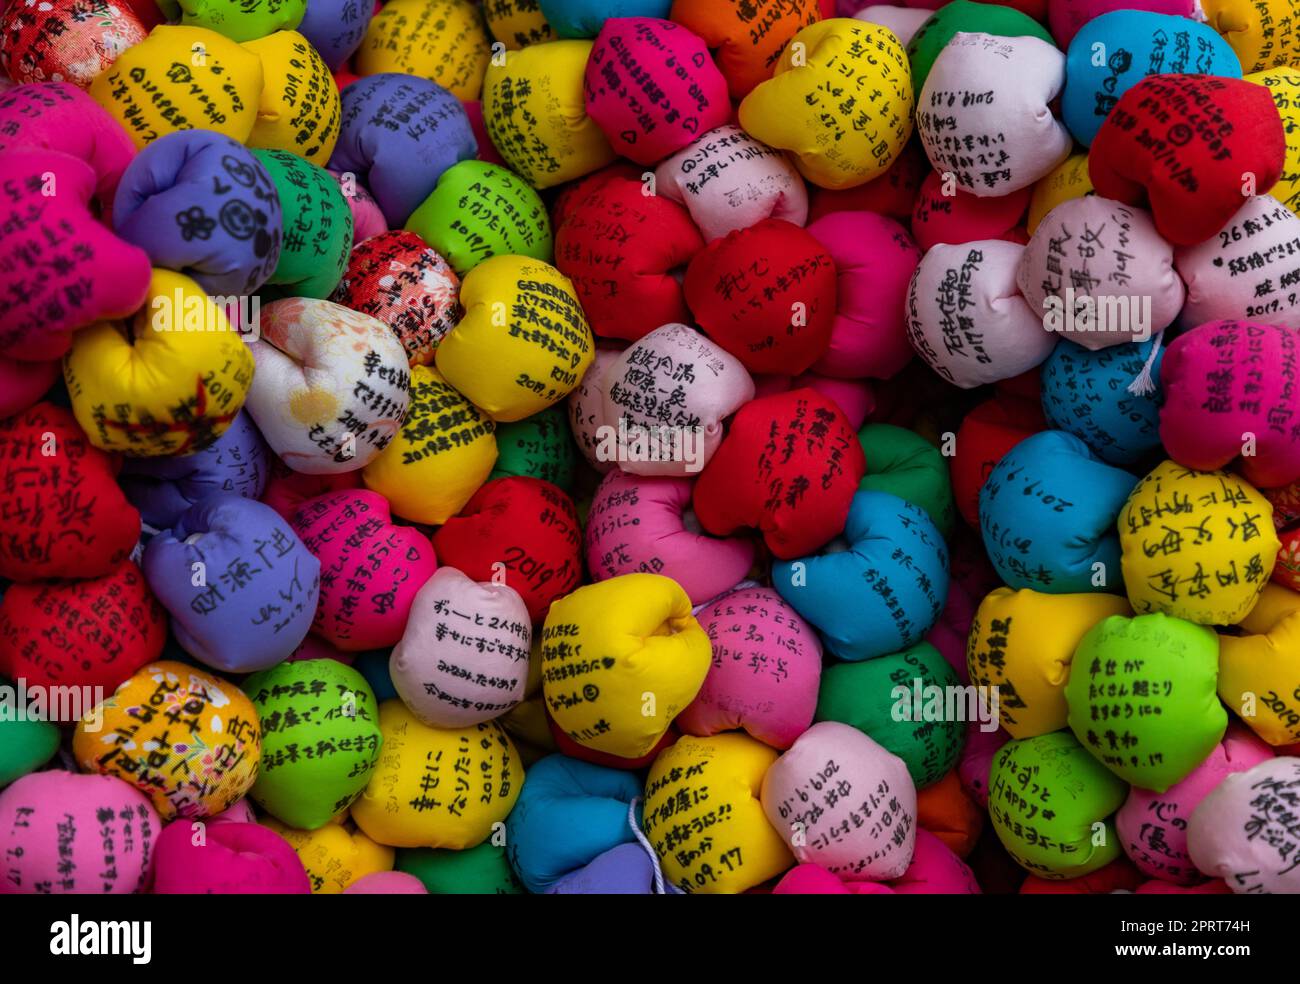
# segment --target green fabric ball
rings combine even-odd
[[[938,448],[913,431],[887,424],[870,423],[859,429],[858,438],[866,457],[867,471],[858,489],[887,492],[923,508],[944,537],[951,535],[955,519],[955,509],[948,464]]]
[[[938,9],[923,23],[908,43],[906,50],[909,56],[914,94],[918,98],[931,69],[940,52],[957,33],[983,33],[1005,37],[1028,36],[1036,37],[1055,47],[1055,42],[1048,30],[1031,17],[1014,8],[998,4],[978,3],[971,0],[955,0]]]
[[[51,759],[57,750],[60,742],[60,730],[53,722],[37,720],[18,720],[19,715],[27,710],[18,706],[8,683],[0,681],[5,688],[0,699],[0,787],[4,787],[25,775],[38,769]]]
[[[187,26],[210,29],[240,43],[259,39],[281,30],[297,30],[306,12],[307,0],[179,0],[178,4],[169,0],[161,0],[158,7],[170,17],[178,6],[181,14],[181,23]]]
[[[490,839],[472,848],[461,850],[433,849],[398,849],[396,856],[395,869],[418,877],[431,894],[524,894],[524,890],[507,861],[504,848],[493,845]]]
[[[960,677],[933,645],[922,642],[900,652],[858,662],[838,663],[823,670],[815,721],[836,721],[853,726],[904,761],[917,788],[924,788],[940,780],[956,765],[964,745],[965,723],[960,714],[946,720],[946,687],[961,687]],[[966,717],[973,711],[963,699],[960,704]],[[916,681],[921,681],[919,706],[917,700]],[[928,687],[939,687],[936,706],[936,693]]]
[[[501,166],[476,160],[466,160],[453,165],[442,174],[434,190],[407,220],[406,230],[417,234],[449,262],[457,274],[463,277],[479,263],[496,255],[519,255],[549,262],[553,251],[552,229],[545,205],[535,189],[513,172]]]
[[[1076,648],[1065,690],[1069,726],[1085,749],[1121,779],[1132,785],[1162,793],[1185,778],[1209,756],[1224,736],[1229,718],[1217,694],[1219,643],[1214,630],[1160,612],[1132,617],[1113,615],[1092,626]]]
[[[261,292],[267,300],[285,297],[327,298],[336,288],[346,269],[352,247],[353,223],[351,210],[338,184],[324,169],[286,151],[257,149],[250,151],[265,167],[277,190],[282,210],[282,243],[280,257],[275,270]]]
[[[365,788],[379,758],[381,743],[377,702],[364,677],[354,669],[330,658],[282,663],[247,677],[242,687],[259,714],[263,733],[262,754],[257,780],[249,795],[269,814],[293,828],[315,831],[347,808]]]
[[[1121,851],[1112,816],[1126,800],[1129,787],[1094,759],[1069,731],[1063,730],[1032,738],[1009,741],[998,751],[990,771],[988,809],[995,832],[1012,858],[1028,871],[1043,878],[1057,880],[1074,878],[1089,874],[1116,859]]]
[[[547,481],[567,492],[571,491],[577,467],[577,450],[572,438],[566,411],[558,404],[520,421],[498,425],[496,432],[498,458],[489,480],[505,477],[533,477]]]

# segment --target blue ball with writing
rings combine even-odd
[[[1091,20],[1078,31],[1067,49],[1066,78],[1061,100],[1062,118],[1075,140],[1088,147],[1119,98],[1141,79],[1153,74],[1201,74],[1241,79],[1243,70],[1236,54],[1224,39],[1207,25],[1180,16],[1137,10],[1113,10]]]
[[[1165,351],[1157,345],[1155,338],[1142,342],[1132,342],[1093,351],[1062,338],[1040,370],[1042,409],[1050,427],[1070,433],[1083,440],[1096,455],[1107,463],[1124,466],[1136,464],[1160,449],[1159,412],[1164,398],[1159,386],[1159,369]],[[1133,391],[1150,357],[1152,362],[1150,377],[1155,389],[1144,393]]]
[[[639,805],[634,809],[632,803],[643,795],[641,783],[633,773],[556,754],[545,757],[527,769],[520,795],[506,822],[507,859],[526,888],[534,894],[546,893],[560,881],[619,845],[637,842],[632,820],[640,824]]]
[[[1118,514],[1137,481],[1137,476],[1102,461],[1081,439],[1063,430],[1044,430],[1018,443],[992,470],[979,493],[979,520],[987,556],[1004,582],[1012,588],[1026,588],[1046,593],[1122,592],[1119,541],[1116,526]]]
[[[668,19],[672,5],[672,0],[540,0],[540,6],[545,19],[559,38],[578,39],[595,38],[606,20],[615,18],[642,17]]]
[[[342,90],[340,135],[328,165],[330,170],[351,176],[373,194],[391,229],[401,228],[414,210],[433,192],[442,174],[455,163],[477,157],[477,142],[463,104],[449,91],[431,80],[399,73],[380,73],[359,79]]]
[[[887,492],[861,491],[854,496],[842,536],[817,555],[774,564],[772,576],[775,590],[817,629],[827,649],[839,659],[857,661],[897,652],[919,642],[937,621],[945,605],[949,582],[947,545],[924,509]]]
[[[242,409],[217,441],[194,455],[129,458],[124,462],[120,483],[128,499],[140,512],[145,523],[159,530],[170,528],[186,510],[212,496],[233,493],[248,499],[260,499],[270,474],[270,452],[250,415]]]
[[[320,584],[320,565],[287,522],[272,507],[233,493],[205,498],[182,514],[170,529],[153,538],[145,549],[142,566],[148,585],[171,616],[171,628],[179,644],[202,663],[226,673],[248,673],[273,667],[291,655],[309,632],[316,611]]]

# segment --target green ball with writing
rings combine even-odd
[[[247,677],[242,687],[257,709],[262,727],[262,753],[257,780],[249,794],[263,809],[287,825],[304,830],[316,830],[344,811],[364,789],[377,763],[381,746],[377,702],[364,677],[354,669],[330,658],[282,663]]]
[[[990,770],[988,810],[995,832],[1010,856],[1028,871],[1043,878],[1056,880],[1076,878],[1091,873],[1116,859],[1121,852],[1112,816],[1127,798],[1129,787],[1090,755],[1069,731],[1063,730],[1031,738],[1008,741],[999,751]]]
[[[577,453],[565,408],[557,404],[518,422],[498,424],[496,431],[498,458],[489,480],[505,477],[533,477],[547,481],[567,492],[571,492],[577,465]]]
[[[396,855],[395,870],[414,875],[423,883],[430,894],[524,894],[524,889],[507,861],[504,848],[493,844],[490,839],[474,847],[462,850],[417,848],[413,849],[399,849]]]
[[[887,492],[923,508],[944,537],[951,535],[955,517],[955,508],[948,466],[940,450],[916,432],[888,424],[868,423],[858,433],[859,442],[866,456],[867,472],[860,483],[859,489]]]
[[[1092,626],[1076,647],[1065,691],[1069,726],[1085,749],[1112,772],[1131,785],[1161,793],[1185,778],[1210,755],[1225,734],[1229,717],[1217,694],[1219,643],[1214,630],[1160,612],[1133,617],[1111,616]]]
[[[999,4],[973,2],[973,0],[955,0],[940,8],[924,22],[907,44],[906,49],[910,62],[912,82],[915,96],[919,97],[927,77],[940,52],[958,32],[981,33],[1005,37],[1030,36],[1038,38],[1055,47],[1055,42],[1048,30],[1033,18],[1012,7]]]
[[[0,789],[41,767],[52,758],[59,746],[60,734],[58,727],[49,721],[25,719],[27,711],[15,698],[8,683],[0,680],[0,724]]]
[[[279,150],[257,149],[250,152],[263,164],[277,190],[282,214],[281,254],[275,270],[260,292],[267,301],[283,297],[327,298],[337,286],[347,266],[353,239],[353,222],[351,210],[339,186],[327,171],[289,152]]]
[[[481,262],[497,255],[519,255],[549,262],[553,251],[552,231],[548,214],[540,196],[526,181],[505,167],[476,160],[466,160],[453,165],[442,174],[434,190],[415,210],[407,220],[406,229],[418,235],[449,262],[457,274],[463,276]]]
[[[974,704],[964,700],[965,691],[956,672],[933,645],[922,642],[900,652],[860,662],[840,662],[823,671],[815,720],[840,722],[857,728],[904,761],[917,788],[924,788],[942,779],[958,762],[964,743],[966,720],[979,714]],[[949,696],[948,688],[958,688]]]
[[[299,27],[307,8],[307,0],[179,0],[178,4],[166,0],[158,5],[165,13],[179,5],[183,25],[211,29],[239,43],[260,39],[280,30],[294,30]]]

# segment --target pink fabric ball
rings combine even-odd
[[[429,894],[424,884],[415,876],[406,872],[392,871],[380,871],[367,874],[355,880],[344,889],[342,894],[363,895],[410,895]]]
[[[902,877],[890,884],[897,894],[982,894],[982,890],[972,871],[938,836],[922,828],[918,828],[912,862]]]
[[[1187,851],[1187,822],[1200,802],[1229,775],[1244,771],[1275,756],[1272,748],[1241,726],[1234,724],[1204,762],[1185,778],[1162,793],[1134,787],[1115,817],[1116,829],[1125,853],[1145,875],[1180,885],[1191,885],[1203,880]]]
[[[352,214],[353,222],[353,246],[373,236],[389,230],[387,220],[377,202],[368,190],[357,181],[355,175],[345,180],[338,171],[328,171],[339,183]]]
[[[318,496],[301,504],[291,519],[295,531],[321,563],[320,600],[312,630],[344,651],[360,651],[394,646],[402,636],[416,594],[437,568],[434,550],[427,537],[412,527],[393,525],[387,499],[370,490],[346,490]]]
[[[32,406],[53,386],[61,374],[62,364],[59,359],[37,362],[26,362],[0,357],[0,419],[18,414]]]
[[[310,894],[310,880],[297,854],[287,841],[269,828],[250,822],[209,822],[200,828],[200,824],[180,819],[168,825],[158,837],[154,894]]]
[[[755,139],[733,123],[709,131],[655,168],[656,190],[666,198],[684,205],[707,242],[769,218],[781,219],[803,227],[807,219],[808,199],[805,183],[787,154]]]
[[[989,796],[989,779],[993,761],[1004,744],[1011,740],[1009,733],[1000,727],[992,731],[984,731],[978,722],[967,723],[966,739],[958,765],[958,774],[963,790],[983,808],[987,808]]]
[[[616,429],[617,419],[608,417],[604,395],[606,389],[605,379],[620,355],[619,349],[597,348],[591,364],[579,384],[566,399],[571,432],[579,449],[592,467],[599,472],[604,473],[616,468],[617,462],[602,457],[601,437],[607,427]]]
[[[776,591],[765,587],[749,587],[726,594],[700,609],[695,615],[712,643],[712,663],[701,690],[690,704],[674,721],[686,734],[705,736],[742,728],[753,737],[777,749],[787,749],[812,725],[817,703],[823,650],[816,632]]]
[[[905,328],[905,309],[910,281],[923,254],[903,227],[894,220],[869,211],[833,212],[812,222],[807,229],[831,254],[837,274],[837,305],[828,348],[812,368],[815,372],[830,377],[853,378],[866,376],[887,380],[898,372],[913,358]]]
[[[701,38],[677,23],[649,17],[612,18],[605,21],[591,48],[583,81],[586,114],[599,126],[616,152],[642,165],[653,165],[686,146],[703,134],[728,122],[731,112],[728,84]]]
[[[1202,800],[1191,816],[1187,830],[1188,853],[1199,871],[1213,878],[1222,878],[1236,894],[1300,894],[1300,868],[1297,864],[1296,798],[1300,793],[1300,757],[1277,757],[1258,764],[1247,771],[1230,774]]]
[[[147,885],[163,826],[148,797],[120,779],[103,775],[86,775],[54,770],[24,775],[0,792],[0,854],[5,862],[0,894],[129,894],[143,890]]]
[[[742,537],[719,538],[703,533],[690,510],[694,479],[642,477],[616,470],[609,473],[594,492],[585,530],[585,557],[593,581],[638,572],[660,574],[675,580],[687,593],[693,604],[703,603],[734,587],[755,563],[756,549],[752,540]]]
[[[1047,0],[1049,30],[1061,49],[1065,51],[1080,28],[1090,21],[1113,10],[1140,10],[1195,19],[1195,5],[1193,0]]]

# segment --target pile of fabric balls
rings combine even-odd
[[[11,893],[1300,893],[1300,46],[1288,0],[917,0],[905,7],[797,0],[11,0],[0,27],[0,891]]]

